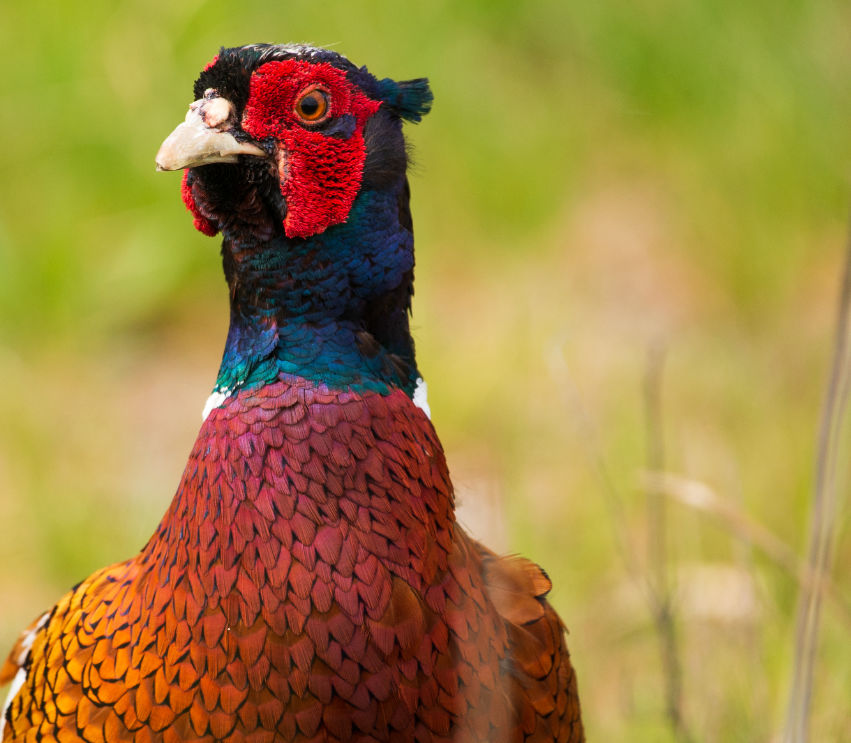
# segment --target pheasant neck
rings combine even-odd
[[[309,239],[289,239],[279,234],[263,242],[244,234],[226,234],[223,246],[223,263],[231,299],[230,328],[215,390],[229,394],[240,388],[264,386],[284,374],[300,377],[338,389],[369,390],[384,393],[397,386],[412,396],[418,376],[408,322],[413,276],[413,236],[409,226],[402,224],[400,202],[408,194],[402,183],[397,191],[365,191],[357,198],[347,221]]]

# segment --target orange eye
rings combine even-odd
[[[297,100],[294,107],[295,113],[304,121],[310,123],[315,123],[323,120],[328,112],[329,106],[328,94],[323,90],[317,87],[313,87],[304,92]]]

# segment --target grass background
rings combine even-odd
[[[9,647],[17,631],[95,567],[130,556],[144,543],[171,499],[217,369],[228,316],[216,242],[196,234],[179,198],[179,176],[154,173],[153,155],[191,101],[191,82],[219,46],[259,41],[308,41],[334,47],[382,77],[430,76],[436,97],[433,113],[409,132],[418,160],[412,183],[418,254],[414,328],[433,413],[462,500],[463,519],[490,542],[542,562],[554,579],[553,601],[567,620],[590,740],[673,741],[664,713],[664,674],[643,584],[651,542],[641,477],[648,445],[642,387],[651,346],[667,349],[661,394],[667,470],[705,485],[804,555],[818,413],[827,367],[849,199],[851,72],[848,7],[823,0],[697,0],[560,0],[307,3],[142,0],[14,3],[0,0],[0,129],[5,133],[0,178],[0,641]],[[782,723],[792,656],[796,578],[708,514],[668,503],[666,541],[683,670],[683,714],[698,741],[770,741]],[[851,740],[851,646],[847,616],[828,605],[824,617],[814,699],[813,740]],[[848,596],[848,498],[843,499],[834,584]]]

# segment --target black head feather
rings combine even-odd
[[[234,103],[238,112],[242,111],[248,98],[251,73],[267,62],[297,59],[318,64],[327,63],[345,72],[348,78],[374,100],[381,100],[395,116],[417,123],[431,108],[433,96],[426,78],[397,82],[389,78],[379,80],[364,67],[358,67],[341,54],[330,50],[301,45],[250,44],[241,47],[221,48],[215,60],[201,73],[194,86],[195,99],[201,98],[207,89],[214,88],[222,96]]]

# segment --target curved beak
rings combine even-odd
[[[213,163],[236,163],[240,154],[266,158],[269,154],[253,143],[237,141],[232,132],[234,127],[235,117],[233,104],[221,97],[198,99],[191,104],[184,120],[163,142],[156,156],[157,171],[171,171]]]

